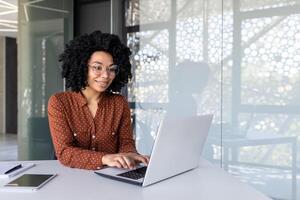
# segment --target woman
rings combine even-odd
[[[139,155],[136,150],[133,138],[130,116],[130,112],[127,100],[119,94],[122,87],[126,84],[131,77],[131,65],[129,61],[130,52],[129,48],[122,44],[119,38],[115,35],[96,31],[90,34],[86,34],[76,38],[67,45],[65,50],[60,56],[59,61],[62,62],[62,75],[65,80],[66,88],[71,91],[58,93],[50,97],[48,104],[48,112],[51,134],[57,158],[63,164],[70,167],[86,169],[99,169],[104,165],[121,168],[133,168],[139,163],[147,164],[149,160],[148,156]]]

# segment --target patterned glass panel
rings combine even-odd
[[[163,103],[167,101],[168,81],[168,38],[168,31],[164,30],[165,31],[153,31],[139,32],[135,34],[128,34],[128,45],[133,48],[133,53],[132,61],[134,68],[133,74],[134,74],[132,82],[130,83],[129,92],[129,100],[131,101],[136,100],[134,101],[142,103],[149,102],[154,102]]]
[[[242,34],[243,52],[244,54],[242,62],[242,89],[242,104],[261,105],[279,105],[283,106],[288,105],[300,105],[299,96],[300,70],[299,66],[300,56],[300,15],[292,15],[284,17],[262,18],[245,20],[242,24]]]
[[[153,23],[140,27],[139,33],[129,33],[128,38],[131,42],[135,40],[133,62],[137,67],[137,72],[146,71],[143,66],[150,70],[156,70],[145,61],[141,62],[141,49],[148,49],[147,54],[162,52],[169,61],[165,63],[167,71],[164,77],[169,81],[162,81],[159,92],[153,92],[149,98],[142,91],[147,91],[144,87],[139,87],[140,92],[134,88],[148,79],[154,81],[159,80],[156,73],[149,73],[135,79],[131,91],[132,96],[131,100],[135,103],[136,135],[139,141],[137,146],[142,150],[144,145],[149,150],[152,142],[145,144],[146,139],[150,141],[154,139],[160,119],[172,103],[176,101],[177,114],[183,115],[187,112],[196,114],[213,113],[214,119],[204,151],[204,157],[214,162],[221,159],[224,169],[237,176],[244,182],[249,183],[269,196],[281,199],[294,199],[297,191],[295,175],[299,166],[299,149],[295,146],[299,141],[300,126],[299,121],[299,60],[300,23],[296,5],[299,1],[276,0],[256,1],[197,1],[177,0],[171,2],[169,10],[172,17],[165,25]],[[146,33],[166,31],[165,38],[158,43],[160,48],[153,49],[149,48],[147,43],[153,38]],[[139,15],[150,16],[146,9],[141,11]],[[189,105],[184,111],[180,109],[183,105]],[[152,99],[151,103],[144,99]],[[268,9],[267,13],[262,9]],[[165,91],[164,95],[160,94]]]
[[[246,134],[250,137],[264,137],[267,141],[268,137],[277,138],[279,142],[281,137],[283,139],[291,138],[299,133],[300,129],[300,116],[293,116],[286,114],[265,114],[249,113],[239,114],[239,130],[238,130],[240,134]],[[239,151],[239,157],[240,161],[245,162],[253,162],[259,164],[271,165],[276,166],[283,166],[287,167],[291,166],[293,157],[288,155],[292,154],[290,142],[283,142],[277,145],[263,145],[259,146],[245,147]]]

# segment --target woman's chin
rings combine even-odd
[[[100,93],[106,91],[107,87],[102,87],[96,86],[98,87],[93,87],[89,86],[90,89],[95,91],[96,92]]]

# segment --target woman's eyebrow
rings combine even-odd
[[[95,64],[99,64],[103,65],[103,63],[99,61],[95,61],[91,63]]]
[[[98,61],[94,61],[94,62],[91,63],[93,64],[97,64],[104,65],[102,62]],[[110,66],[115,65],[113,63],[109,65],[107,66]]]

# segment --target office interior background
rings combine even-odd
[[[47,117],[47,101],[52,94],[64,90],[64,85],[61,77],[58,56],[63,50],[65,44],[72,38],[84,33],[89,33],[97,29],[119,35],[132,51],[133,79],[122,93],[128,97],[132,113],[132,119],[138,152],[149,154],[160,123],[167,111],[175,115],[198,115],[210,113],[214,114],[214,119],[202,156],[235,176],[243,182],[249,184],[274,199],[293,199],[300,198],[300,16],[300,0],[130,0],[0,0],[0,128],[0,160],[36,160],[53,158],[53,148],[50,136]]]

